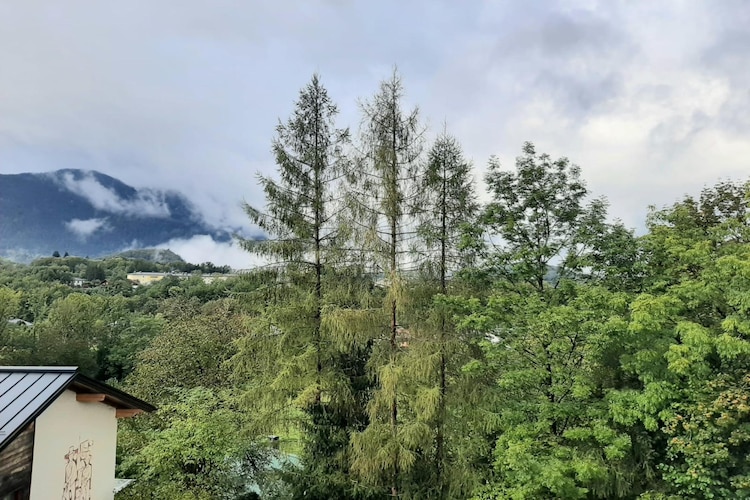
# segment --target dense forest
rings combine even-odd
[[[266,206],[245,206],[249,219],[266,232],[267,240],[240,242],[267,263],[247,274],[207,284],[199,277],[172,277],[134,289],[124,275],[133,270],[179,270],[185,263],[155,264],[120,257],[95,261],[70,256],[37,260],[29,266],[0,261],[0,364],[76,365],[89,375],[119,386],[158,406],[158,412],[121,422],[118,449],[119,476],[138,479],[119,499],[235,499],[266,498],[345,499],[421,498],[528,499],[730,499],[750,497],[750,264],[749,183],[725,181],[663,207],[651,207],[641,236],[608,217],[606,200],[588,191],[580,168],[565,158],[554,159],[526,142],[513,166],[490,159],[483,179],[476,179],[459,142],[444,129],[431,143],[418,110],[407,108],[401,78],[394,72],[361,107],[361,124],[354,131],[336,124],[337,108],[317,75],[300,91],[292,116],[278,124],[273,145],[277,174],[258,178],[266,195]],[[73,275],[93,279],[90,288],[71,287]]]

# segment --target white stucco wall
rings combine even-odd
[[[76,393],[67,389],[36,419],[31,490],[30,500],[113,500],[117,425],[114,408],[102,403],[81,403],[76,401]],[[76,488],[81,488],[77,496]]]

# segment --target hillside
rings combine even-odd
[[[112,257],[121,257],[125,259],[147,261],[161,264],[180,263],[186,262],[178,255],[168,249],[156,249],[150,248],[148,249],[142,249],[128,250],[117,254]]]
[[[19,261],[28,261],[36,257],[50,255],[55,251],[90,257],[110,255],[127,249],[152,247],[176,238],[188,238],[206,233],[219,242],[231,239],[229,233],[206,224],[196,212],[188,199],[178,192],[147,189],[136,189],[110,176],[94,171],[67,169],[48,173],[0,175],[0,256]]]

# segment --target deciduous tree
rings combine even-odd
[[[356,328],[367,335],[373,351],[368,365],[378,384],[369,403],[369,425],[363,432],[354,434],[352,439],[355,456],[353,467],[369,483],[390,487],[392,496],[398,496],[402,474],[412,468],[418,458],[415,449],[429,431],[425,423],[414,419],[409,426],[400,426],[400,404],[405,401],[405,385],[403,380],[404,314],[407,292],[404,270],[414,266],[413,246],[416,241],[416,216],[419,210],[423,133],[417,109],[404,110],[404,87],[395,69],[393,75],[381,83],[379,91],[369,100],[362,104],[362,121],[359,157],[355,169],[350,171],[349,199],[357,229],[359,249],[372,271],[382,276],[385,289],[385,299],[382,306],[348,315],[349,328]]]
[[[426,458],[432,462],[434,478],[431,482],[440,496],[446,498],[461,494],[461,486],[466,483],[465,472],[458,473],[456,454],[447,449],[449,445],[458,443],[453,436],[446,437],[450,420],[454,425],[458,407],[467,402],[453,386],[460,375],[459,369],[467,360],[469,341],[455,330],[446,297],[466,291],[463,282],[457,282],[458,273],[466,263],[465,256],[460,247],[466,227],[476,220],[478,205],[475,197],[470,164],[465,159],[458,140],[444,132],[436,140],[428,153],[426,169],[421,184],[421,208],[418,220],[418,234],[421,240],[419,279],[411,286],[414,288],[406,360],[409,375],[417,381],[418,388],[416,398],[420,407],[416,417],[431,426],[433,443],[422,443]]]

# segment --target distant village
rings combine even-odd
[[[243,272],[233,273],[210,273],[164,272],[133,272],[127,274],[126,278],[131,284],[133,288],[154,283],[168,277],[174,277],[180,279],[188,279],[194,277],[200,277],[206,285],[218,280],[225,280],[239,276]],[[95,285],[102,286],[106,286],[106,280],[100,282],[96,282],[79,277],[74,277],[71,284],[73,287],[84,288],[88,288]]]

